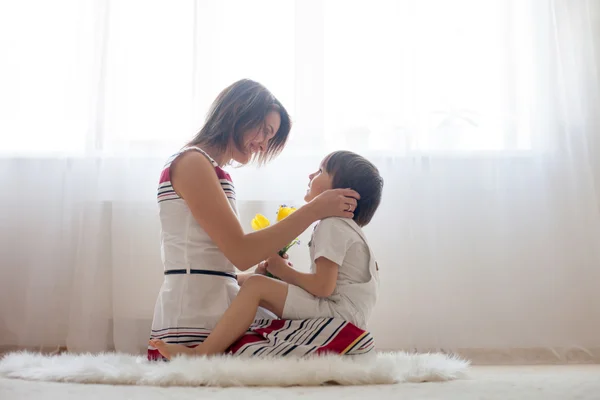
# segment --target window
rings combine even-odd
[[[126,150],[130,153],[150,154],[165,148],[176,149],[192,137],[202,124],[211,103],[221,90],[235,81],[244,78],[254,79],[264,84],[285,104],[293,104],[294,96],[293,1],[262,0],[250,2],[234,1],[161,2],[156,4],[140,1],[116,2],[111,11],[107,86],[107,120],[112,124],[106,131],[105,150],[110,152]]]
[[[529,72],[527,49],[529,37],[526,24],[513,17],[524,10],[505,0],[486,1],[474,0],[445,1],[441,0],[397,1],[391,0],[370,2],[338,0],[329,0],[325,3],[325,82],[326,132],[330,132],[331,148],[344,143],[346,147],[384,152],[401,153],[413,151],[437,152],[472,151],[515,151],[528,149],[531,144],[525,118],[517,121],[526,110],[530,82],[522,81]]]
[[[0,42],[7,51],[0,52],[2,71],[0,75],[0,125],[2,153],[38,154],[42,153],[162,155],[184,144],[200,127],[211,102],[223,88],[242,77],[261,81],[284,103],[292,115],[295,127],[291,138],[295,154],[313,154],[340,147],[380,153],[521,151],[532,149],[531,116],[534,71],[531,4],[514,0],[379,0],[375,1],[339,0],[310,1],[296,0],[236,0],[181,2],[131,0],[124,2],[61,0],[50,3],[39,0],[33,13],[30,3],[6,2],[0,6]]]

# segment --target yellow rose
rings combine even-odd
[[[266,227],[270,226],[270,222],[265,216],[261,214],[257,214],[253,220],[251,221],[251,225],[254,230],[257,231],[266,228]]]
[[[296,208],[294,207],[280,206],[280,207],[277,213],[277,220],[278,222],[289,216],[291,214],[296,211]]]

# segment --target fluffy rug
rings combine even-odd
[[[464,377],[470,363],[457,357],[440,354],[376,353],[357,357],[331,355],[308,358],[257,358],[253,359],[229,357],[197,358],[179,357],[170,362],[148,362],[145,358],[130,355],[110,353],[100,354],[65,354],[50,356],[26,352],[7,354],[0,362],[0,375],[9,378],[32,380],[83,383],[168,386],[214,386],[221,387],[244,386],[315,386],[330,383],[342,385],[387,384],[406,382],[444,381]]]

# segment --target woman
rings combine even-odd
[[[214,101],[201,130],[189,144],[168,160],[161,174],[158,192],[158,200],[161,225],[161,241],[165,278],[156,303],[150,339],[160,339],[167,343],[178,343],[192,346],[203,342],[239,291],[239,286],[250,274],[235,275],[235,268],[245,271],[274,254],[299,235],[315,221],[332,216],[352,218],[359,195],[350,189],[339,189],[326,191],[282,221],[266,229],[245,234],[238,220],[234,187],[230,177],[221,167],[234,162],[244,165],[253,160],[263,164],[280,153],[285,145],[291,126],[290,117],[280,102],[263,86],[251,80],[241,80],[224,89]],[[148,359],[158,359],[161,355],[152,347],[148,347]],[[258,317],[269,316],[261,311]]]

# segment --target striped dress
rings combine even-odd
[[[156,302],[150,338],[163,340],[168,343],[178,343],[192,347],[204,341],[239,291],[235,268],[195,219],[185,201],[173,189],[170,172],[172,162],[185,151],[196,151],[204,155],[212,163],[224,193],[233,211],[237,215],[235,188],[230,176],[202,149],[189,146],[171,157],[165,165],[160,177],[158,192],[158,202],[161,227],[161,252],[165,276]],[[344,321],[329,319],[290,321],[278,320],[267,310],[259,309],[254,324],[244,336],[230,348],[230,353],[246,355],[305,355],[324,351],[345,354],[360,354],[372,349],[372,341],[369,334]],[[157,350],[148,346],[148,358],[152,360],[161,358]]]

